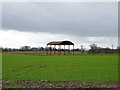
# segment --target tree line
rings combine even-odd
[[[107,47],[106,48],[98,47],[97,44],[93,44],[89,45],[90,47],[90,49],[89,50],[85,50],[84,46],[82,45],[80,45],[80,48],[74,49],[75,50],[73,51],[77,51],[83,53],[87,52],[88,53],[119,53],[120,51],[120,46],[119,46],[115,49]],[[57,51],[66,51],[64,50],[68,51],[72,51],[74,50],[73,49],[69,50],[70,49],[58,49],[54,47],[55,48],[51,47],[44,47],[46,48],[42,47],[34,47],[26,46],[22,46],[18,49],[6,48],[0,47],[0,51],[6,52],[10,51],[8,52],[13,51],[48,51],[52,50]]]

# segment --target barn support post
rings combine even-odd
[[[68,52],[70,56],[70,45],[68,45]]]
[[[69,53],[69,44],[67,50],[67,56]]]
[[[64,56],[65,54],[65,44],[64,46]]]
[[[54,45],[51,45],[51,55],[55,54],[54,53]]]
[[[59,45],[59,56],[61,53],[61,45]]]
[[[62,44],[61,47],[61,56],[63,53]]]
[[[73,56],[74,54],[74,44],[73,46]]]
[[[54,55],[56,55],[56,45],[54,45],[54,50],[53,48],[54,51]]]
[[[46,46],[46,50],[47,52],[46,52],[48,56],[48,46],[47,44]]]
[[[52,52],[51,44],[49,50],[50,48],[50,56]]]
[[[50,55],[50,48],[49,50],[50,45],[49,44],[48,51],[48,55]]]

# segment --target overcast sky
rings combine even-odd
[[[99,46],[102,47],[111,47],[112,43],[114,46],[116,49],[118,42],[118,3],[116,2],[35,2],[37,3],[30,2],[22,2],[8,2],[6,3],[2,3],[2,31],[0,31],[1,35],[0,36],[0,46],[6,47],[19,48],[20,46],[27,45],[34,47],[43,46],[45,46],[48,42],[53,41],[65,40],[69,40],[75,43],[77,49],[82,43],[88,49],[90,44],[95,43]]]

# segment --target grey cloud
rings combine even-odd
[[[0,3],[0,30],[2,30],[2,3]]]
[[[41,3],[43,2],[31,3],[17,3],[13,2],[15,3],[3,3],[2,15],[3,15],[2,19],[3,29],[6,30],[13,29],[21,31],[32,32],[44,32],[66,34],[74,35],[79,36],[89,36],[106,37],[117,36],[118,32],[117,27],[118,14],[117,13],[117,3],[104,2],[102,3],[97,2],[75,3],[57,3],[49,2]]]

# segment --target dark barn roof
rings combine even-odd
[[[50,42],[46,45],[74,45],[72,42],[68,41],[53,41],[51,42]]]

